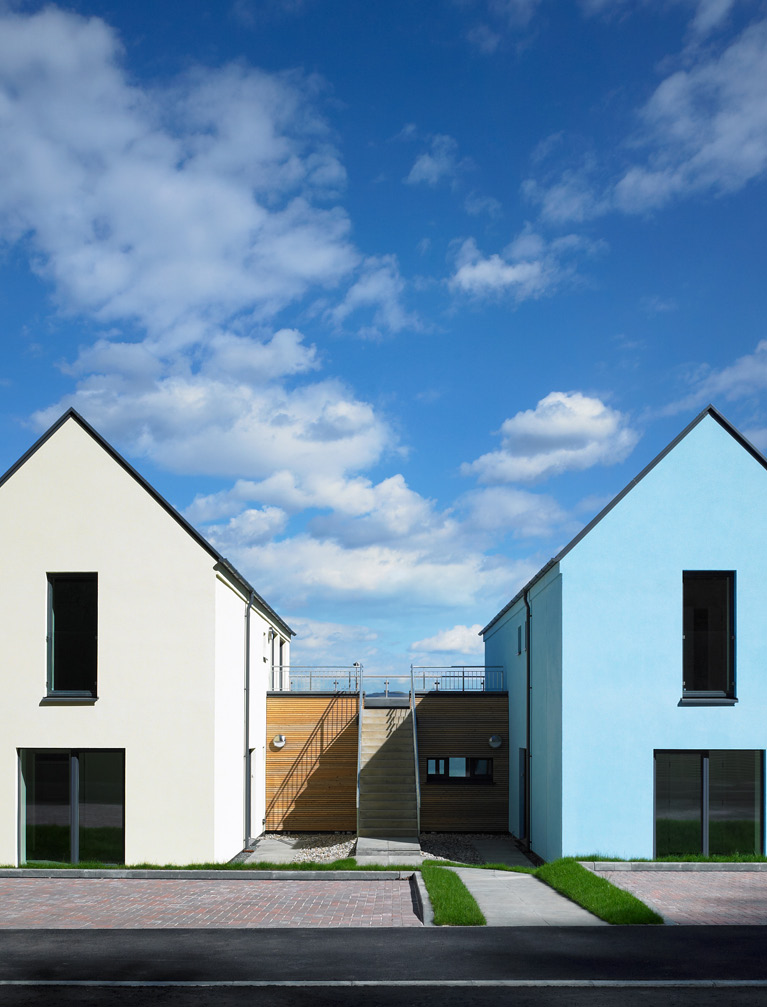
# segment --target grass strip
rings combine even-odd
[[[102,870],[142,870],[151,871],[155,870],[192,871],[280,871],[317,871],[362,870],[367,868],[358,867],[354,858],[346,858],[337,861],[327,862],[272,863],[267,861],[255,863],[234,863],[228,862],[194,863],[181,865],[177,864],[166,864],[142,863],[127,865],[110,864],[92,861],[82,861],[75,863],[69,863],[46,861],[27,861],[21,868],[38,869],[87,870],[93,869]]]
[[[460,926],[486,926],[486,920],[476,901],[458,876],[453,870],[428,864],[421,867],[421,874],[429,896],[434,914],[435,925]]]
[[[663,918],[630,893],[615,886],[583,867],[573,858],[567,857],[545,864],[534,871],[534,876],[611,925],[663,924]]]

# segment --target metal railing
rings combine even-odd
[[[361,666],[358,662],[350,666],[321,666],[273,665],[271,669],[270,684],[270,691],[293,692],[346,692],[355,693],[360,691]]]
[[[503,666],[468,666],[464,665],[444,666],[411,666],[411,678],[413,682],[413,688],[423,692],[441,691],[480,692],[502,691],[504,687]]]
[[[414,770],[416,794],[417,828],[417,835],[420,835],[420,813],[421,803],[420,780],[420,772],[418,748],[415,697],[415,689],[413,673],[413,668],[411,665],[410,707],[413,737],[414,757]]]
[[[357,833],[359,837],[360,823],[360,778],[362,762],[362,742],[364,698],[363,669],[360,663],[359,667],[358,684],[359,682],[358,696],[358,734],[357,757],[356,800]]]
[[[369,671],[364,679],[368,694],[388,696],[398,694],[406,696],[408,688],[418,693],[439,692],[495,692],[504,690],[504,674],[502,666],[463,665],[445,666],[412,666],[408,674],[371,675]],[[356,663],[350,666],[326,666],[274,665],[271,670],[270,691],[354,693],[362,692],[362,664]]]

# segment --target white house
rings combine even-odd
[[[0,651],[3,694],[0,717],[0,864],[40,859],[178,863],[230,859],[250,836],[261,832],[264,815],[265,700],[272,663],[287,664],[292,631],[248,582],[77,413],[70,410],[0,479],[0,526],[3,530],[5,575],[0,582]]]
[[[510,828],[547,861],[562,855],[647,857],[660,854],[762,852],[764,848],[764,755],[767,739],[767,461],[714,407],[708,407],[502,609],[483,630],[487,665],[504,665],[509,696]]]

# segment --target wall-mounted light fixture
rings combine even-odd
[[[488,742],[489,746],[494,749],[500,748],[502,744],[502,738],[499,734],[494,734],[489,737]]]
[[[287,740],[286,735],[279,734],[275,735],[272,741],[273,746],[278,749],[282,749],[285,745]]]

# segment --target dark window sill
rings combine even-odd
[[[678,706],[683,707],[702,707],[725,706],[733,706],[737,704],[738,700],[732,697],[698,697],[688,696],[680,699]]]
[[[98,701],[98,696],[86,695],[77,696],[75,695],[49,695],[41,698],[40,705],[93,705]]]

